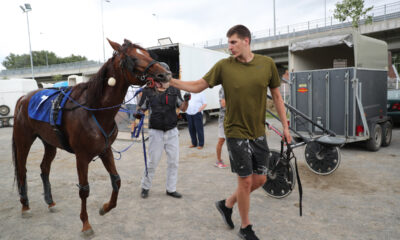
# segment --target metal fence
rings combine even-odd
[[[320,32],[330,31],[332,30],[349,27],[352,25],[351,20],[341,22],[331,16],[331,17],[314,20],[290,25],[279,27],[275,29],[275,36],[274,33],[274,29],[272,28],[262,30],[258,31],[252,32],[252,42],[281,39],[287,38]],[[377,22],[384,21],[388,19],[396,18],[400,17],[400,1],[393,3],[387,4],[375,7],[367,14],[373,16],[373,22]],[[215,39],[192,44],[193,46],[213,49],[214,48],[220,48],[227,44],[227,38],[218,38],[220,39]],[[360,20],[360,25],[363,25],[365,23],[365,19]]]
[[[54,64],[46,66],[38,66],[34,67],[34,72],[35,74],[42,73],[58,72],[61,70],[65,70],[72,69],[70,70],[78,69],[82,69],[90,67],[96,67],[96,66],[100,67],[104,63],[93,61],[79,61],[81,62],[76,62],[60,64]],[[28,68],[22,68],[6,70],[2,70],[0,73],[0,78],[3,77],[19,75],[30,74],[31,73],[31,69],[30,67]]]

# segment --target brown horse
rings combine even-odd
[[[88,82],[79,84],[73,87],[65,108],[74,109],[63,113],[60,129],[69,148],[65,149],[66,145],[61,143],[52,126],[48,123],[31,119],[28,115],[28,106],[31,98],[38,90],[29,93],[18,100],[15,110],[12,144],[13,159],[23,216],[30,216],[30,211],[27,191],[26,162],[29,151],[35,139],[39,137],[44,145],[44,156],[40,166],[44,190],[44,197],[49,209],[54,209],[55,203],[52,198],[49,177],[51,163],[55,157],[57,148],[68,150],[76,154],[76,163],[79,180],[79,195],[81,199],[81,207],[80,218],[83,224],[82,232],[87,235],[93,233],[86,209],[86,200],[89,195],[88,166],[92,159],[99,156],[110,175],[113,190],[110,200],[101,207],[100,214],[104,215],[117,205],[118,194],[121,182],[114,161],[111,146],[117,136],[116,123],[114,119],[120,107],[112,108],[100,111],[89,111],[77,106],[71,99],[90,108],[104,108],[121,104],[130,85],[143,85],[146,80],[151,80],[157,84],[168,82],[171,77],[171,73],[162,67],[159,63],[152,59],[147,51],[139,46],[125,40],[123,45],[108,40],[115,53]]]

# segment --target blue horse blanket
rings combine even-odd
[[[36,120],[45,122],[50,123],[50,120],[52,112],[52,102],[56,99],[59,94],[65,94],[60,104],[60,109],[63,108],[71,92],[72,91],[64,92],[66,88],[61,88],[59,89],[45,89],[38,92],[32,97],[29,103],[28,109],[28,113],[29,117]],[[60,110],[57,116],[56,125],[61,125],[62,115],[62,110]],[[60,92],[63,91],[63,93]]]

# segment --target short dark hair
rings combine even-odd
[[[228,38],[234,35],[235,34],[237,34],[240,39],[243,39],[247,37],[249,38],[249,45],[251,41],[251,35],[250,31],[246,26],[242,25],[236,25],[232,27],[231,27],[226,34]]]

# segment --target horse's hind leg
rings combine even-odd
[[[56,147],[52,146],[49,144],[43,141],[43,142],[45,149],[44,156],[42,162],[40,166],[41,170],[41,176],[43,184],[44,192],[44,199],[45,201],[48,205],[49,210],[52,212],[55,210],[54,205],[55,207],[55,203],[52,198],[51,189],[51,185],[49,179],[49,175],[51,167],[51,164],[55,157],[57,151]]]
[[[27,182],[26,175],[27,170],[26,167],[26,162],[28,154],[30,150],[31,146],[36,138],[37,137],[30,134],[24,133],[18,131],[14,125],[14,129],[12,143],[13,158],[14,160],[15,174],[17,182],[20,199],[22,206],[22,217],[28,217],[31,215],[30,213]]]
[[[111,148],[109,147],[104,154],[103,153],[100,157],[105,167],[109,173],[110,175],[112,188],[113,188],[112,194],[109,202],[104,204],[100,210],[99,212],[101,216],[102,215],[103,215],[110,211],[111,209],[116,207],[117,203],[118,195],[121,183],[121,181],[115,166],[114,158],[112,154]]]

